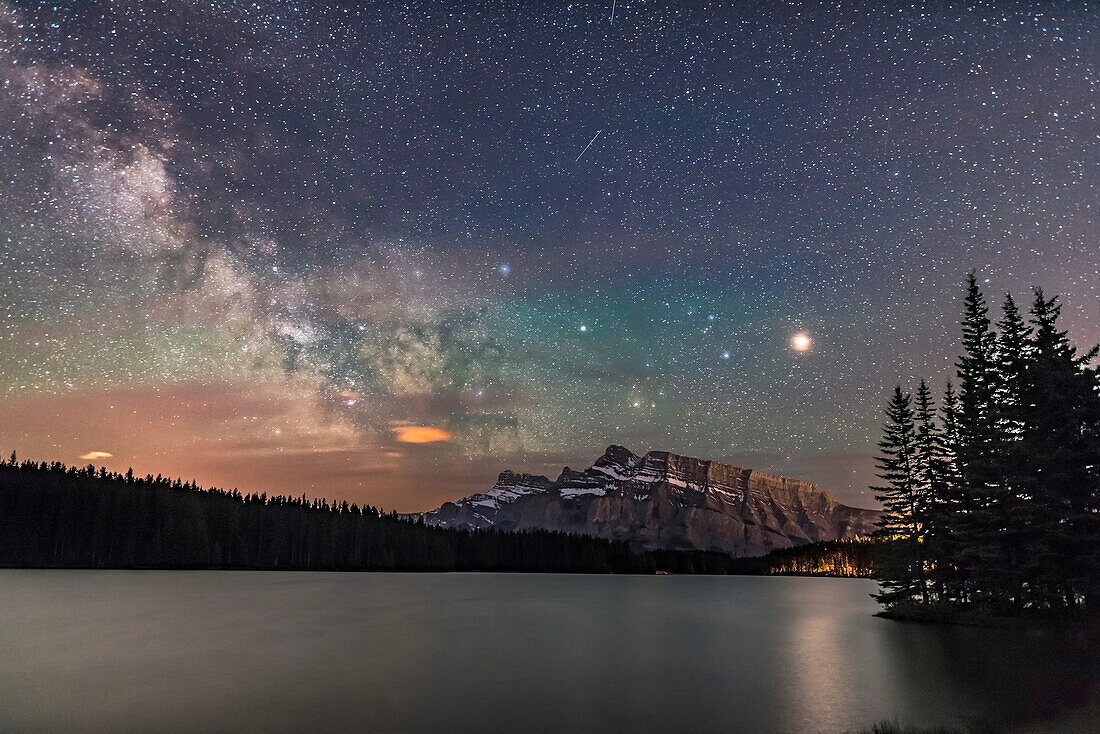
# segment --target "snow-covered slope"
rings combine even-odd
[[[620,446],[612,446],[584,472],[565,467],[557,479],[504,471],[492,489],[444,505],[423,515],[427,523],[443,527],[474,529],[494,526],[504,530],[541,528],[625,540],[640,548],[695,549],[721,551],[735,556],[760,554],[776,548],[870,533],[880,512],[846,506],[812,484],[724,464],[665,452],[651,452],[641,457]]]

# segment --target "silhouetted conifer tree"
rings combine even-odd
[[[1023,398],[1029,355],[1029,331],[1010,293],[1006,293],[996,339],[996,379],[993,392],[994,402],[994,444],[991,449],[998,471],[997,481],[991,485],[986,530],[991,536],[986,541],[990,547],[998,550],[999,554],[990,553],[986,571],[988,583],[999,603],[1014,606],[1023,603],[1023,592],[1026,582],[1023,566],[1029,530],[1029,497],[1023,492],[1021,479],[1028,471],[1028,460],[1021,450],[1021,441],[1024,431]]]
[[[1022,490],[1033,500],[1032,527],[1035,544],[1029,555],[1028,573],[1033,598],[1042,605],[1077,607],[1087,595],[1095,599],[1100,578],[1098,523],[1100,519],[1100,384],[1089,364],[1097,355],[1097,347],[1078,357],[1065,332],[1057,327],[1061,309],[1056,297],[1046,299],[1041,289],[1036,289],[1030,315],[1034,331],[1023,393],[1023,429],[1019,453],[1030,461],[1029,470],[1021,476]]]
[[[945,502],[946,486],[948,474],[946,445],[943,432],[937,423],[931,390],[922,378],[917,389],[914,412],[916,473],[918,481],[916,520],[921,532],[922,542],[920,556],[924,575],[939,596],[943,595],[944,579],[937,561],[943,558]]]
[[[954,530],[960,535],[956,550],[956,562],[967,571],[970,595],[989,596],[988,585],[1002,556],[997,536],[1000,531],[992,509],[1001,490],[1001,468],[998,462],[998,437],[996,429],[995,393],[997,386],[996,339],[991,327],[985,298],[977,283],[975,273],[968,274],[962,326],[962,354],[956,363],[959,382],[959,430],[958,461],[961,483]],[[973,585],[975,580],[982,581],[978,586]]]
[[[883,504],[884,512],[878,524],[880,536],[893,541],[879,578],[882,591],[875,597],[885,604],[895,604],[919,596],[924,603],[929,600],[922,559],[922,530],[919,519],[921,512],[921,477],[918,463],[919,451],[911,398],[897,386],[887,406],[882,439],[879,443],[878,475],[884,483],[873,488],[877,499]]]

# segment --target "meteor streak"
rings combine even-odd
[[[597,132],[580,153],[575,160],[576,163],[580,160],[602,132],[602,129],[597,131]]]

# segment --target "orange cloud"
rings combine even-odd
[[[448,441],[452,435],[450,431],[443,427],[429,426],[416,426],[409,425],[405,426],[396,426],[394,429],[396,439],[401,442],[414,443],[424,443],[442,441]]]
[[[78,457],[83,460],[92,460],[112,458],[113,454],[109,452],[97,450],[94,450]]]

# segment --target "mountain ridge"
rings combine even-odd
[[[710,460],[689,457],[665,451],[650,451],[640,457],[622,446],[612,444],[587,470],[577,471],[565,466],[557,478],[504,470],[490,490],[447,503],[420,515],[426,523],[442,527],[477,529],[493,527],[503,530],[548,529],[627,541],[639,549],[697,550],[718,551],[734,556],[758,555],[776,549],[818,541],[869,535],[880,511],[847,506],[811,483]]]

